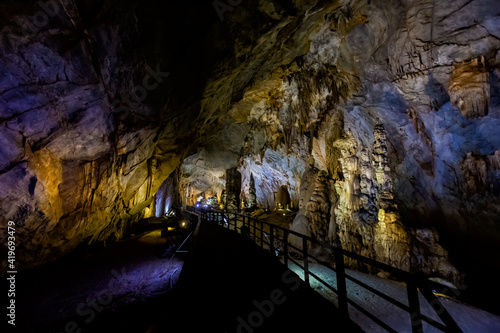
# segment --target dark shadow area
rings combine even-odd
[[[189,229],[177,230],[162,233],[158,223],[145,224],[137,234],[129,239],[110,244],[96,244],[81,248],[60,260],[34,269],[18,273],[16,281],[16,325],[13,330],[10,326],[8,332],[36,333],[83,332],[98,332],[101,328],[107,331],[143,332],[160,313],[161,304],[168,301],[163,298],[175,287],[185,256],[178,254],[172,259],[172,255],[188,234]],[[2,286],[7,281],[3,277]],[[5,284],[4,290],[9,290]]]

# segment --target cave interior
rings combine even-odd
[[[11,227],[15,228],[15,263],[17,274],[18,332],[37,332],[58,327],[69,319],[108,316],[100,325],[104,327],[153,300],[154,309],[172,302],[185,257],[174,252],[197,224],[184,213],[186,208],[234,210],[459,290],[456,302],[473,305],[481,332],[500,331],[500,284],[500,3],[496,0],[219,0],[165,1],[143,0],[0,0],[0,223],[1,275],[9,278]],[[113,289],[114,302],[86,312],[88,300],[100,290],[109,290],[114,275],[127,282]],[[379,278],[393,279],[352,261],[346,261],[347,269]],[[145,332],[149,326],[123,326],[121,331]],[[72,321],[66,331],[86,331]],[[153,324],[157,314],[154,310],[143,318]]]

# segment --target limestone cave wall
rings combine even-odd
[[[250,68],[255,69],[257,79],[247,86],[236,101],[223,106],[225,120],[233,118],[245,138],[222,140],[221,145],[237,143],[231,166],[238,166],[243,178],[242,197],[249,197],[250,177],[254,176],[258,205],[264,208],[275,208],[275,195],[281,186],[288,186],[293,205],[300,210],[292,228],[332,242],[339,241],[348,249],[404,269],[415,270],[463,284],[463,271],[472,268],[463,263],[487,252],[499,253],[494,241],[500,237],[496,223],[499,206],[499,173],[497,161],[500,139],[495,131],[499,124],[499,23],[500,7],[493,1],[459,1],[452,4],[446,1],[340,1],[303,5],[301,14],[285,19],[268,29],[245,55],[244,67],[231,72],[242,75]],[[228,19],[231,25],[244,26],[241,17],[249,8],[239,8]],[[224,77],[212,85],[220,97],[224,95]],[[222,124],[221,137],[226,138],[233,129]],[[496,266],[486,258],[477,265]],[[232,83],[242,82],[240,77]]]

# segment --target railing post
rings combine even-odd
[[[308,248],[307,239],[304,237],[302,237],[303,257],[304,276],[304,280],[308,286],[310,286],[309,277],[308,258]]]
[[[283,238],[284,250],[284,264],[288,269],[288,236],[289,232],[288,230],[284,230]]]
[[[253,241],[256,242],[256,221],[252,219],[250,220],[253,221]]]
[[[263,227],[263,223],[262,221],[258,221],[260,222],[260,247],[263,248],[263,242],[264,236]]]
[[[347,293],[346,279],[344,257],[343,252],[341,247],[335,247],[334,252],[336,263],[337,288],[338,292],[338,298],[339,310],[345,318],[349,318],[348,310]]]
[[[270,224],[270,251],[273,257],[275,256],[274,239],[274,231],[273,226],[274,225]]]
[[[243,225],[240,230],[242,235],[251,239],[250,230],[250,226],[249,217],[243,215]]]
[[[423,332],[422,320],[420,310],[418,291],[416,281],[410,277],[406,282],[407,288],[408,300],[410,311],[410,315],[412,330],[415,333],[419,333]]]

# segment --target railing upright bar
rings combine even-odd
[[[252,219],[251,220],[253,223],[253,241],[256,242],[256,221]]]
[[[336,262],[336,269],[337,283],[338,297],[339,309],[341,313],[345,318],[349,318],[348,309],[348,302],[347,293],[346,278],[344,258],[343,252],[341,247],[336,247],[334,250],[334,254]]]
[[[274,258],[275,255],[274,240],[274,230],[273,225],[269,225],[270,227],[270,250],[271,254]]]
[[[263,223],[264,222],[260,221],[260,247],[263,248],[263,244],[264,240],[263,241],[264,236],[263,229]]]
[[[284,251],[284,264],[287,269],[288,267],[288,231],[285,230],[284,233],[283,237]]]
[[[304,280],[308,286],[310,286],[309,275],[308,255],[308,247],[307,240],[306,238],[302,238],[303,248],[303,253],[304,273]]]

